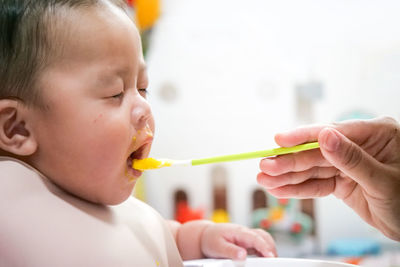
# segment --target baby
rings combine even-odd
[[[146,99],[148,83],[139,34],[131,19],[124,13],[124,4],[115,0],[0,0],[0,239],[0,266],[119,266],[182,266],[182,260],[206,257],[244,259],[248,249],[263,257],[276,256],[276,251],[271,236],[264,231],[231,224],[216,224],[206,221],[194,221],[183,224],[165,220],[152,208],[130,196],[137,179],[141,176],[141,172],[131,167],[133,160],[147,157],[153,140],[154,123],[150,107]]]

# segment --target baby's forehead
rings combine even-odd
[[[122,28],[135,28],[132,20],[128,17],[123,9],[122,0],[10,0],[0,1],[0,15],[1,19],[0,34],[0,53],[1,63],[5,68],[0,68],[0,78],[2,82],[0,94],[2,98],[16,98],[24,100],[26,103],[40,106],[42,78],[61,61],[72,61],[91,54],[93,58],[99,58],[113,50],[112,45],[108,44],[108,50],[97,50],[97,56],[94,48],[106,42],[94,37],[102,36],[104,25],[113,25]],[[130,30],[130,43],[134,50],[140,41],[135,31]],[[124,39],[117,41],[122,44],[126,43]],[[140,54],[136,53],[135,58],[140,58]],[[114,37],[108,35],[108,40]],[[114,33],[109,30],[107,34]]]
[[[55,58],[57,62],[65,60],[87,60],[92,61],[107,60],[111,63],[124,63],[118,61],[135,61],[139,66],[143,61],[143,57],[141,51],[141,45],[139,33],[131,19],[126,15],[122,9],[112,6],[99,6],[90,8],[62,10],[60,16],[55,17],[55,23],[51,25],[50,36],[52,40]],[[135,53],[122,54],[127,51]]]

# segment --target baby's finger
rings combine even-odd
[[[300,172],[291,172],[276,176],[271,176],[264,173],[259,173],[257,176],[257,182],[264,187],[268,189],[271,189],[284,186],[289,185],[299,184],[305,182],[306,180],[319,178],[320,179],[332,178],[338,175],[339,170],[333,167],[313,167],[313,168]]]
[[[259,234],[259,233],[249,229],[244,229],[244,230],[236,232],[234,236],[235,240],[235,243],[244,248],[249,249],[253,248],[254,249],[260,254],[265,257],[271,257],[274,255],[275,249],[274,242],[271,240],[265,240],[264,237]]]
[[[260,167],[261,171],[271,176],[275,176],[290,172],[298,172],[302,171],[307,170],[315,166],[326,167],[331,166],[329,162],[325,160],[318,148],[313,150],[305,151],[297,153],[277,156],[278,157],[267,158],[260,161]]]
[[[272,195],[279,198],[310,198],[321,197],[326,196],[334,192],[335,188],[335,178],[329,178],[327,179],[311,179],[304,182],[300,184],[294,185],[288,185],[272,189],[266,189]]]
[[[219,258],[228,258],[236,260],[244,260],[247,256],[247,250],[233,243],[226,240],[222,240],[217,244],[215,244],[215,245],[212,252],[208,253],[208,257]]]
[[[269,255],[262,255],[266,257],[270,257],[272,256],[277,257],[277,253],[274,239],[272,237],[269,233],[262,229],[253,229],[254,233],[255,232],[269,244],[270,244],[271,248],[271,251],[267,254]]]

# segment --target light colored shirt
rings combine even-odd
[[[123,267],[127,266],[136,267],[176,267],[183,266],[175,241],[165,221],[154,209],[142,202],[132,197],[120,205],[112,206],[105,206],[94,204],[78,198],[64,191],[55,185],[35,169],[20,161],[6,157],[0,157],[0,266],[59,267],[65,266],[84,267]]]

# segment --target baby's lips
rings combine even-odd
[[[145,129],[146,135],[149,137],[153,137],[154,136],[153,132],[148,125],[147,125]]]
[[[154,136],[147,136],[145,139],[144,144],[149,144],[150,143],[151,144],[152,143],[154,138],[152,137]]]
[[[146,158],[147,156],[150,152],[151,146],[154,138],[152,137],[154,136],[149,136],[144,140],[143,144],[144,144],[143,154],[146,154],[147,152]],[[142,158],[144,158],[143,156]]]

